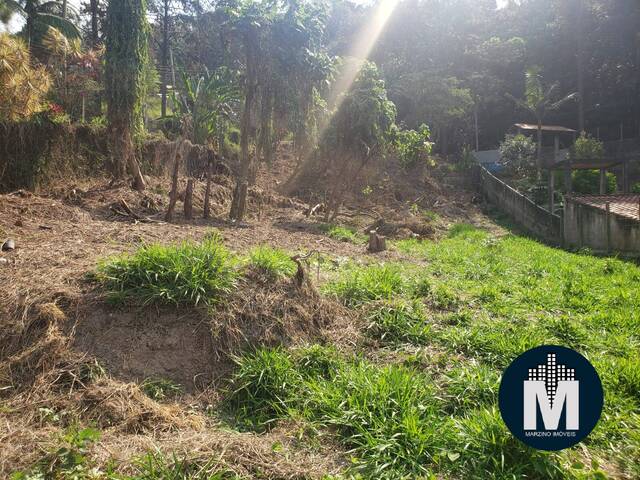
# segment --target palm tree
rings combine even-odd
[[[543,121],[547,114],[551,111],[559,109],[564,104],[577,98],[578,94],[574,92],[556,100],[559,86],[557,82],[545,88],[540,71],[540,67],[534,66],[528,69],[525,74],[525,99],[519,99],[507,94],[518,106],[535,116],[537,123],[537,165],[538,179],[541,175],[542,163],[541,157],[542,139],[542,129]]]
[[[53,27],[69,39],[79,39],[81,35],[79,29],[66,16],[66,10],[70,10],[66,3],[59,0],[0,0],[0,21],[7,23],[15,14],[21,17],[25,20],[25,24],[21,34],[27,42],[30,49],[39,44],[50,27]]]

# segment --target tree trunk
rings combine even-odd
[[[184,204],[184,218],[187,220],[193,220],[193,196],[194,180],[189,178],[187,185],[185,193]]]
[[[583,4],[584,0],[578,0],[576,3],[577,12],[576,31],[576,57],[577,77],[578,99],[578,129],[580,133],[585,130],[584,99],[585,92],[584,87],[584,21],[585,7]]]
[[[250,33],[245,33],[244,38],[244,45],[246,53],[247,67],[247,75],[245,89],[245,98],[243,111],[241,121],[241,139],[240,143],[241,151],[240,168],[234,192],[230,213],[230,219],[238,221],[242,221],[245,215],[251,157],[249,153],[249,138],[251,134],[251,112],[254,100],[256,87],[256,63],[254,53],[254,39]]]
[[[139,191],[143,191],[146,186],[140,168],[138,161],[136,159],[130,130],[126,125],[119,128],[113,126],[110,133],[111,139],[111,158],[112,174],[114,178],[119,179],[125,178],[128,170],[133,177],[133,188]]]
[[[91,29],[91,44],[92,48],[97,49],[99,46],[99,37],[98,14],[99,0],[90,0]],[[95,115],[102,115],[102,96],[100,92],[96,92],[94,98],[94,103],[93,110]]]
[[[386,250],[386,240],[384,236],[378,235],[376,231],[374,230],[369,232],[369,237],[368,250],[373,253],[380,252]]]
[[[164,0],[163,3],[164,8],[163,15],[163,36],[161,48],[161,90],[161,117],[165,118],[167,114],[167,83],[168,79],[167,77],[169,65],[169,4],[170,0]]]
[[[542,150],[541,152],[542,146],[542,119],[539,118],[537,128],[537,158],[536,162],[537,166],[537,178],[540,179],[542,174]]]

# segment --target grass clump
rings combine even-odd
[[[235,284],[237,273],[234,260],[217,235],[206,238],[200,243],[186,241],[178,245],[163,245],[155,244],[143,246],[132,254],[125,254],[107,260],[98,265],[97,278],[105,287],[111,300],[119,303],[130,301],[144,305],[153,303],[170,304],[211,305],[230,292]]]
[[[324,224],[319,228],[324,232],[331,238],[341,241],[346,242],[357,244],[361,244],[366,241],[366,237],[355,229],[351,227],[340,226],[338,225]]]
[[[342,273],[341,277],[327,284],[324,288],[325,292],[337,296],[345,305],[353,307],[370,301],[383,300],[389,300],[406,290],[406,283],[402,275],[402,270],[399,266],[384,264],[380,265],[358,266],[349,268]]]
[[[294,363],[290,354],[282,349],[259,349],[252,353],[236,358],[238,368],[233,378],[232,389],[227,398],[227,404],[234,411],[240,427],[251,429],[264,430],[272,422],[287,415],[295,401],[296,395],[300,395],[300,388],[302,384],[302,376],[294,367]]]
[[[422,304],[417,301],[396,300],[383,302],[372,309],[368,316],[369,323],[368,330],[369,335],[387,343],[411,343],[417,345],[426,345],[429,341],[431,326],[427,320]]]
[[[290,277],[294,275],[297,269],[297,265],[291,258],[289,254],[283,250],[264,245],[253,248],[249,254],[249,264],[253,266],[263,273],[273,278],[286,277]]]
[[[182,386],[166,379],[162,379],[146,378],[140,386],[141,390],[149,397],[158,401],[173,397],[178,395],[183,392]]]

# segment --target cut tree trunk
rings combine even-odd
[[[194,180],[189,178],[187,185],[185,193],[184,204],[184,215],[185,219],[189,220],[193,219],[193,194]]]
[[[169,222],[172,221],[174,210],[178,195],[178,187],[179,169],[181,161],[181,152],[179,151],[181,142],[176,142],[173,149],[174,167],[172,178],[172,188],[171,186],[169,205],[167,211],[165,215],[165,221]]]
[[[384,251],[386,250],[386,238],[378,234],[374,229],[369,232],[369,239],[368,250],[373,253]]]
[[[210,151],[207,154],[207,180],[205,194],[204,198],[203,217],[204,219],[208,219],[210,216],[210,203],[211,187],[213,172],[213,165],[214,153]]]

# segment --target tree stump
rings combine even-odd
[[[185,219],[189,220],[193,219],[193,191],[194,183],[193,179],[189,179],[187,185],[185,193],[184,204],[184,215]]]
[[[368,250],[373,253],[380,252],[386,250],[386,238],[378,234],[374,229],[369,232],[369,237]]]

